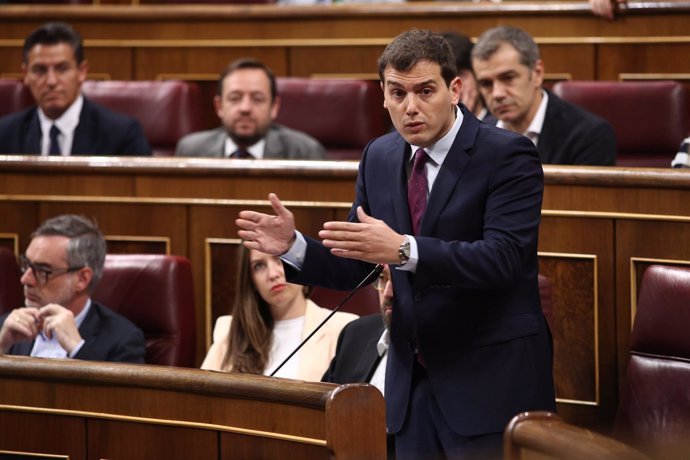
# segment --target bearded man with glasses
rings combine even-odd
[[[71,358],[87,360],[143,363],[145,355],[145,341],[142,331],[127,319],[90,298],[90,294],[101,279],[106,253],[106,245],[103,235],[95,224],[85,217],[74,215],[62,215],[45,221],[32,235],[32,239],[24,255],[20,256],[21,282],[24,287],[25,304],[23,308],[18,308],[0,318],[0,353],[52,358]]]

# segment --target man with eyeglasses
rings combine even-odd
[[[62,215],[45,221],[32,235],[32,239],[24,255],[20,257],[21,282],[24,287],[25,306],[0,317],[0,353],[49,358],[72,358],[86,360],[143,363],[145,356],[145,341],[142,331],[127,319],[90,298],[90,294],[101,279],[106,253],[106,244],[102,234],[95,224],[85,217],[74,215]]]
[[[394,298],[393,288],[389,266],[384,264],[384,268],[379,277],[373,284],[374,288],[378,291],[381,313],[363,316],[347,324],[340,333],[335,354],[328,369],[322,377],[322,381],[340,384],[355,383],[370,383],[381,391],[385,396],[385,377],[389,343],[389,330],[391,321]],[[395,448],[393,436],[387,436],[388,459],[395,458]]]
[[[322,381],[342,384],[366,382],[375,386],[385,395],[384,381],[389,341],[389,331],[394,297],[389,265],[384,265],[384,269],[379,277],[372,285],[378,290],[381,311],[381,315],[373,314],[361,317],[347,324],[340,333],[335,354],[328,369],[322,378]]]

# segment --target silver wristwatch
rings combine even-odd
[[[398,250],[398,254],[400,261],[399,265],[402,266],[406,264],[409,260],[410,256],[410,240],[406,234],[403,241]]]

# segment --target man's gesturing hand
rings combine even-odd
[[[273,255],[278,256],[287,252],[295,240],[295,226],[293,213],[283,206],[276,194],[270,193],[268,198],[276,215],[270,215],[253,211],[241,211],[235,222],[240,229],[237,234],[244,242],[245,247]]]

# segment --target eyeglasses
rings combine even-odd
[[[85,266],[79,266],[64,268],[53,268],[49,266],[32,263],[26,256],[22,255],[19,258],[20,271],[25,274],[28,269],[31,269],[35,278],[39,284],[46,284],[49,280],[51,276],[56,276],[77,271],[83,268]]]
[[[388,282],[390,282],[390,278],[388,276],[380,275],[372,284],[372,286],[378,291],[384,291],[386,288]]]

